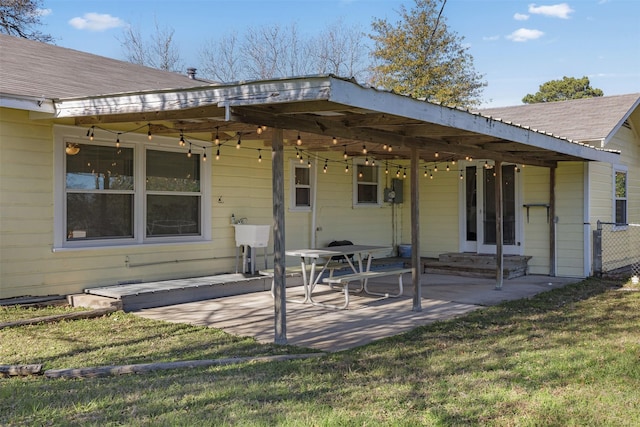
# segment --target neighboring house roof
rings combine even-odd
[[[563,101],[531,104],[507,107],[484,109],[477,111],[483,115],[542,131],[550,132],[579,142],[594,141],[601,141],[606,142],[624,122],[634,109],[640,105],[640,93],[600,97]]]
[[[181,74],[151,68],[57,46],[6,35],[0,33],[0,93],[26,97],[40,97],[49,99],[117,93],[144,90],[193,87],[213,83],[198,79],[193,79]]]

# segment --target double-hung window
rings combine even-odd
[[[627,171],[617,168],[614,171],[614,220],[617,225],[626,225],[627,221]]]
[[[291,178],[291,205],[290,210],[295,211],[310,211],[312,203],[312,168],[306,163],[302,164],[298,162],[292,161]]]
[[[210,213],[207,209],[209,167],[202,160],[201,150],[186,151],[175,146],[175,141],[157,137],[151,142],[144,136],[133,134],[118,137],[122,144],[96,138],[93,142],[81,135],[81,128],[56,127],[56,186],[54,248],[94,247],[137,244],[200,241],[210,238]]]
[[[377,166],[369,164],[366,160],[356,159],[354,162],[354,176],[353,180],[354,206],[379,206],[381,203],[379,170]]]

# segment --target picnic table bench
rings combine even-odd
[[[349,283],[356,281],[361,281],[360,289],[354,290],[357,292],[364,292],[370,295],[375,295],[387,297],[397,297],[403,294],[403,283],[402,274],[413,272],[411,268],[400,268],[400,269],[369,271],[325,278],[323,279],[323,283],[327,284],[331,287],[341,287],[344,293],[345,303],[341,306],[322,304],[333,308],[346,309],[349,303]],[[374,292],[368,289],[368,280],[381,277],[393,276],[398,275],[398,292],[393,294],[377,292]],[[317,304],[321,304],[313,301],[310,294],[309,298],[312,303]]]

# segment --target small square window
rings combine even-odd
[[[291,210],[308,211],[311,209],[311,197],[312,193],[311,174],[311,169],[308,164],[302,164],[295,162],[292,167],[291,198]]]

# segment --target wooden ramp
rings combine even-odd
[[[495,278],[497,265],[495,255],[487,254],[461,253],[445,253],[439,255],[438,259],[430,258],[422,258],[423,273],[456,275],[467,277]],[[527,275],[528,269],[528,262],[532,256],[504,255],[503,262],[503,274],[504,279],[511,279]]]
[[[109,298],[120,301],[124,311],[133,311],[145,308],[156,307],[242,294],[270,290],[271,280],[261,276],[253,276],[241,274],[221,274],[217,275],[180,279],[150,282],[105,286],[85,289],[86,294]]]

